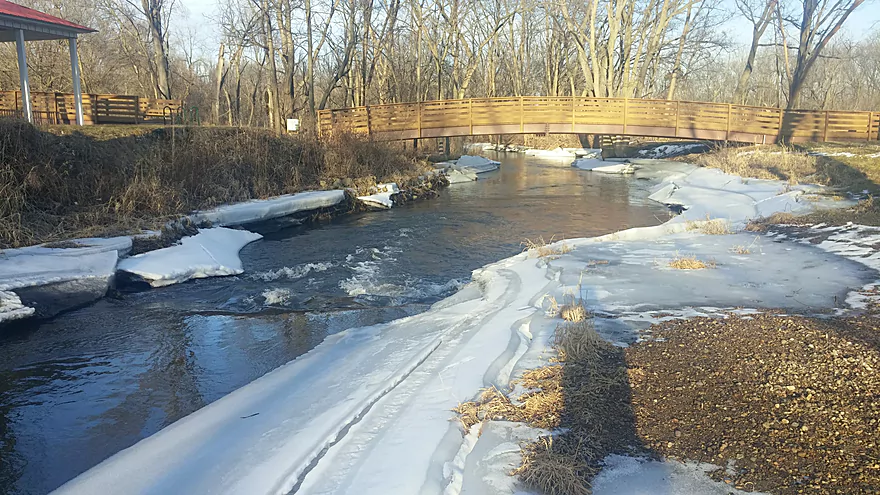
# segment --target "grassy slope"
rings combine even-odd
[[[345,184],[372,185],[375,181],[398,180],[423,173],[427,165],[393,147],[345,136],[327,143],[304,137],[276,136],[263,130],[212,127],[93,126],[81,128],[66,126],[39,128],[21,122],[6,120],[0,122],[0,249],[75,237],[119,233],[154,227],[173,216],[226,203],[301,191],[339,186],[342,179],[352,179]]]

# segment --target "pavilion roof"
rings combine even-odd
[[[64,19],[4,0],[0,0],[0,16],[8,16],[27,21],[31,21],[45,25],[49,25],[64,29],[82,33],[90,32],[94,32],[95,30],[72,22]]]

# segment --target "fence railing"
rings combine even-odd
[[[555,97],[506,97],[447,100],[379,105],[319,111],[319,125],[321,136],[327,136],[338,131],[365,134],[379,140],[395,140],[455,136],[534,133],[540,134],[584,133],[734,141],[767,144],[778,142],[837,141],[867,141],[880,139],[880,112],[791,110],[718,103],[617,98]]]
[[[182,106],[182,100],[157,99],[128,95],[94,94],[82,94],[84,124],[172,124],[167,114],[176,115]],[[36,124],[76,124],[76,108],[73,94],[52,92],[31,92],[32,115]],[[23,117],[22,95],[20,91],[0,91],[0,117]]]

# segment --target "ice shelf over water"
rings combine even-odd
[[[0,322],[2,322],[29,317],[35,312],[34,308],[28,307],[23,305],[18,295],[13,292],[7,291],[0,291]]]
[[[329,207],[341,203],[345,198],[344,190],[330,190],[328,191],[311,191],[285,195],[263,200],[255,200],[222,206],[209,210],[194,213],[189,216],[194,223],[199,224],[207,222],[214,226],[235,226],[287,216],[302,211],[306,211]]]
[[[154,287],[160,287],[182,282],[192,279],[239,274],[243,272],[242,263],[238,256],[239,251],[247,244],[261,238],[260,234],[247,231],[218,227],[207,229],[200,229],[197,235],[183,238],[177,245],[133,256],[120,261],[118,269],[138,276]]]
[[[613,174],[632,174],[636,171],[638,167],[630,163],[617,163],[595,158],[582,158],[576,160],[572,165],[572,166],[582,170],[586,170],[594,172]]]
[[[11,296],[0,298],[0,322],[32,316],[50,317],[62,311],[99,299],[105,295],[114,276],[116,263],[120,253],[129,252],[132,242],[127,236],[103,239],[91,238],[68,241],[55,247],[51,244],[0,251],[0,290],[15,294],[16,301]]]
[[[466,174],[479,174],[493,171],[498,169],[501,163],[481,156],[464,155],[455,161],[454,169]]]
[[[376,187],[376,192],[371,195],[359,196],[358,199],[372,206],[382,208],[390,208],[393,206],[392,195],[400,192],[398,185],[395,183],[388,183],[386,184],[378,184]]]
[[[402,493],[511,495],[522,489],[508,473],[519,462],[518,445],[546,432],[491,420],[464,432],[451,409],[492,386],[509,393],[511,381],[525,370],[548,364],[554,353],[550,346],[558,320],[550,303],[578,295],[596,315],[597,330],[606,338],[623,346],[636,340],[660,315],[671,318],[704,314],[721,315],[726,311],[752,312],[771,307],[813,311],[838,306],[852,287],[861,287],[880,278],[873,268],[811,245],[746,234],[707,235],[694,228],[707,216],[727,219],[732,226],[758,214],[821,207],[822,201],[798,201],[808,188],[791,191],[781,182],[751,181],[682,164],[644,161],[635,176],[665,178],[653,195],[659,200],[686,208],[685,216],[654,227],[631,229],[594,238],[563,241],[572,251],[551,259],[525,252],[474,271],[472,283],[418,315],[370,327],[354,328],[329,336],[313,350],[113,456],[59,489],[59,493],[91,493],[355,494],[362,495]],[[705,477],[703,466],[611,456],[596,481],[597,494],[646,493],[699,494],[731,491]],[[716,266],[706,270],[672,270],[668,260],[681,255],[694,256]],[[748,245],[751,255],[736,254],[735,245]]]

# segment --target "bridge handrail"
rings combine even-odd
[[[365,134],[377,140],[391,140],[474,135],[535,133],[539,134],[562,133],[606,134],[734,141],[767,144],[778,142],[835,141],[863,141],[880,140],[880,112],[860,111],[786,110],[777,108],[723,103],[652,99],[523,96],[461,99],[375,105],[336,109],[320,110],[318,116],[319,134],[328,136],[337,131]]]

